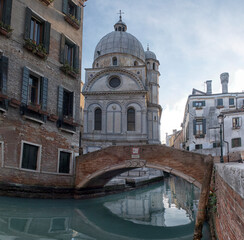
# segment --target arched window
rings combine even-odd
[[[138,62],[136,61],[134,61],[134,66],[138,66]]]
[[[125,28],[123,26],[123,31],[125,31]]]
[[[118,30],[121,31],[121,27],[119,27]]]
[[[150,69],[150,62],[147,62],[147,68]]]
[[[113,66],[117,66],[117,58],[115,57],[113,57],[112,62]]]
[[[98,68],[99,67],[99,63],[96,63],[96,67]]]
[[[134,108],[129,108],[127,111],[127,131],[135,131],[135,112]]]
[[[94,125],[94,130],[101,130],[102,128],[102,112],[100,108],[97,108],[95,111],[94,117],[95,127]]]
[[[153,63],[153,70],[155,70],[155,63]]]

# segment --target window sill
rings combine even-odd
[[[195,135],[195,138],[204,138],[206,136],[203,134],[199,135]]]
[[[33,53],[35,55],[42,59],[46,60],[47,56],[47,55],[48,54],[43,51],[39,49],[39,46],[41,45],[36,45],[36,44],[31,42],[31,40],[26,40],[24,46],[24,48],[28,50],[28,51]]]
[[[0,28],[0,34],[6,36],[4,37],[10,38],[12,34],[12,30],[13,31],[10,27],[10,30],[5,29],[7,28],[1,27]]]
[[[16,99],[12,98],[9,103],[10,106],[14,108],[18,108],[21,104],[21,102]]]
[[[224,108],[224,106],[216,106],[217,110],[218,109]]]
[[[36,122],[40,124],[44,124],[44,121],[42,121],[33,117],[27,116],[28,115],[23,115],[23,118]]]
[[[3,113],[7,112],[7,110],[1,107],[0,108],[0,112],[4,112]]]
[[[39,0],[42,2],[46,4],[47,6],[51,4],[54,0]]]
[[[54,122],[56,122],[58,120],[58,116],[53,114],[51,114],[48,116],[48,120]]]
[[[236,126],[238,127],[232,127],[232,130],[238,130],[242,127],[240,126]]]
[[[75,134],[77,132],[64,128],[60,127],[59,129],[64,132],[70,133],[71,134]]]
[[[22,171],[30,172],[34,172],[37,173],[35,172],[40,172],[40,170],[34,170],[20,167],[21,172]]]
[[[202,110],[204,108],[202,107],[196,107],[196,110]]]
[[[64,18],[66,22],[67,22],[77,30],[80,28],[80,24],[79,24],[78,20],[73,17],[73,19],[71,16],[67,15],[65,15]]]
[[[235,108],[235,105],[229,105],[229,108]]]
[[[74,71],[75,70],[68,69],[68,67],[64,66],[62,66],[61,65],[60,70],[67,75],[71,76],[72,78],[76,79],[78,75],[79,74]],[[72,68],[70,66],[69,66],[69,68]]]

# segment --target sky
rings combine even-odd
[[[206,92],[205,80],[212,80],[212,89],[213,93],[221,93],[220,74],[224,72],[228,72],[230,76],[229,83],[229,92],[240,92],[244,90],[244,0],[238,0],[125,0],[88,0],[84,9],[83,51],[82,62],[82,79],[84,82],[84,68],[88,68],[92,67],[94,51],[97,44],[102,37],[114,30],[113,26],[119,19],[119,10],[125,13],[122,16],[123,20],[127,25],[127,31],[136,37],[142,44],[145,50],[149,43],[150,50],[155,53],[160,63],[159,70],[161,74],[159,81],[160,85],[159,94],[159,102],[163,109],[161,120],[161,141],[165,144],[165,133],[172,134],[173,129],[180,130],[180,126],[183,120],[184,110],[187,98],[191,93],[193,88]]]

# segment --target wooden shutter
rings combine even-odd
[[[74,57],[74,69],[78,70],[80,73],[79,64],[79,47],[80,46],[76,45],[74,47],[74,54],[75,52]]]
[[[43,40],[43,44],[47,52],[48,54],[49,52],[50,38],[50,34],[51,24],[49,22],[45,21],[44,24],[44,31]]]
[[[12,4],[12,0],[6,0],[5,2],[4,0],[3,16],[2,20],[4,24],[9,25],[11,25],[11,16]]]
[[[64,60],[65,48],[65,41],[66,39],[64,34],[61,34],[60,49],[60,63],[64,64]]]
[[[30,29],[31,21],[32,13],[31,9],[27,7],[26,9],[25,24],[24,39],[30,39]]]
[[[202,106],[205,106],[205,101],[202,101]]]
[[[48,79],[44,77],[42,77],[41,82],[41,101],[42,99],[41,106],[43,111],[47,111],[47,107],[48,91]]]
[[[193,134],[196,135],[196,120],[193,120]]]
[[[22,104],[27,105],[28,103],[28,96],[29,80],[29,69],[25,67],[24,66],[23,73],[22,86],[21,101]]]
[[[74,98],[74,94],[72,91],[69,95],[69,107],[68,105],[69,109],[69,116],[73,117],[73,108]]]
[[[58,116],[61,117],[63,116],[63,88],[64,87],[60,86],[58,88],[58,107],[57,105],[58,111]]]
[[[80,24],[81,22],[81,8],[78,6],[76,6],[76,17],[79,22]]]
[[[68,0],[63,0],[63,13],[66,14],[68,13]]]
[[[206,119],[203,119],[203,134],[206,134]]]
[[[8,71],[8,58],[4,56],[2,56],[0,60],[0,77],[2,81],[2,87],[1,85],[2,90],[2,94],[7,94],[7,87]]]

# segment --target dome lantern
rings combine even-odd
[[[119,21],[114,25],[114,29],[115,31],[119,31],[122,32],[120,31],[126,32],[127,30],[127,26],[122,20],[122,14],[123,14],[125,13],[121,12],[121,9],[119,13],[120,14]]]

